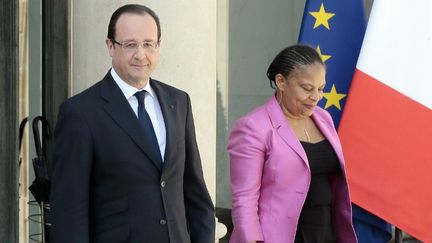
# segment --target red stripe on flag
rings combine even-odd
[[[426,242],[432,242],[432,110],[426,107],[362,72],[356,69],[339,129],[339,134],[343,147],[347,166],[347,170],[353,202],[383,218],[408,233]]]

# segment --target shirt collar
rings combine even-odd
[[[120,77],[112,67],[110,73],[112,74],[111,75],[116,83],[119,87],[124,95],[125,95],[126,99],[128,99],[133,96],[134,96],[135,93],[139,91],[145,90],[153,97],[155,97],[155,93],[150,83],[150,78],[144,88],[140,90],[135,87],[132,86],[127,83],[122,79]]]

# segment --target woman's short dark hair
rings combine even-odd
[[[161,34],[160,22],[158,17],[154,11],[147,7],[143,5],[135,4],[127,4],[117,9],[112,15],[109,23],[107,37],[108,39],[113,40],[115,39],[116,28],[116,24],[120,16],[125,13],[139,14],[140,15],[149,14],[155,21],[157,26],[158,34],[158,41],[160,40]]]
[[[324,64],[320,56],[315,49],[311,47],[306,45],[297,44],[288,47],[282,50],[274,59],[268,68],[267,72],[267,76],[270,82],[270,86],[275,90],[275,76],[278,74],[282,74],[286,78],[297,68],[302,67],[300,66],[310,65],[316,62],[324,65]]]

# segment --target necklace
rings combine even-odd
[[[307,120],[308,120],[306,117],[305,122],[305,126],[303,130],[305,134],[307,141],[308,142],[310,142],[311,141],[310,136],[307,130]]]
[[[308,118],[305,118],[305,123],[303,131],[305,135],[307,142],[311,143],[311,139],[307,129],[307,122]],[[291,120],[289,116],[287,115],[288,113],[287,109],[281,104],[282,103],[278,101],[279,105],[280,105],[285,116],[288,121]]]

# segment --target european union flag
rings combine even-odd
[[[324,91],[324,97],[319,103],[320,106],[330,112],[337,128],[339,123],[357,61],[364,35],[366,26],[363,1],[361,0],[308,0],[306,3],[298,42],[315,47],[320,54],[327,67],[326,87]]]
[[[326,86],[324,93],[324,97],[318,104],[328,111],[332,116],[336,128],[338,127],[358,57],[366,28],[364,10],[363,0],[307,0],[305,7],[300,34],[298,42],[310,45],[316,48],[327,67]],[[353,204],[353,218],[355,230],[360,243],[370,243],[387,242],[391,237],[391,226],[386,222]]]

